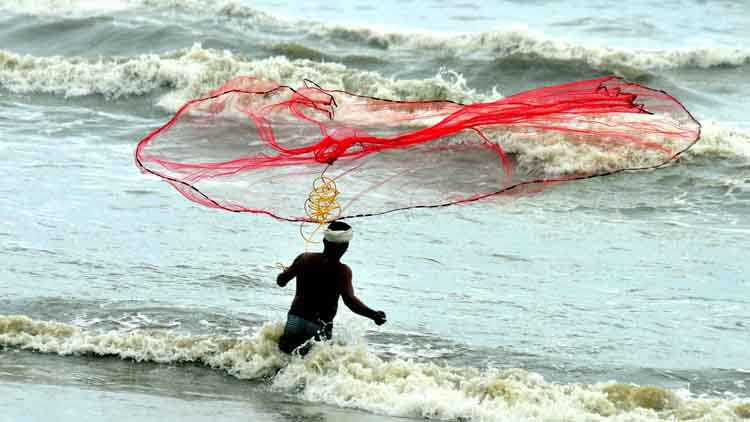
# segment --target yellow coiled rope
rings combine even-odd
[[[319,177],[313,181],[312,189],[304,205],[306,216],[312,221],[302,223],[300,227],[300,232],[307,245],[318,242],[314,240],[315,235],[319,232],[324,225],[338,218],[341,214],[342,210],[340,205],[337,200],[341,192],[337,188],[335,179],[325,176],[325,169]],[[309,229],[309,224],[317,224],[313,229]]]
[[[337,188],[335,179],[325,176],[326,167],[323,171],[320,176],[313,181],[312,189],[307,198],[304,205],[306,216],[312,221],[300,223],[300,233],[305,242],[305,252],[310,244],[319,243],[314,238],[324,225],[338,218],[342,214],[342,209],[337,200],[341,192]],[[288,268],[282,263],[277,261],[276,266],[285,272]],[[310,228],[310,224],[315,224],[315,228]]]

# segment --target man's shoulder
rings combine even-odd
[[[318,259],[318,253],[306,252],[299,254],[296,259],[296,261],[304,262],[308,262],[312,260]]]

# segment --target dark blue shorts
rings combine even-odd
[[[308,352],[312,344],[310,340],[314,339],[316,341],[327,340],[331,338],[332,332],[332,323],[314,322],[289,313],[285,327],[284,332],[279,341],[279,347],[282,352],[290,354],[296,350],[299,354],[304,355]]]

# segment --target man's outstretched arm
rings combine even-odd
[[[300,254],[294,261],[291,266],[284,268],[284,271],[279,274],[276,281],[278,286],[285,287],[288,283],[290,281],[297,276],[297,272],[299,268],[300,264],[302,260],[303,254]]]
[[[341,296],[346,306],[353,312],[359,315],[372,319],[377,325],[383,325],[386,321],[386,314],[382,311],[375,311],[367,306],[355,295],[351,281],[351,271],[347,271],[347,275],[341,281]]]

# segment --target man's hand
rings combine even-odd
[[[374,323],[379,326],[384,324],[386,321],[386,314],[382,311],[376,311],[375,314],[375,318],[373,318]]]

